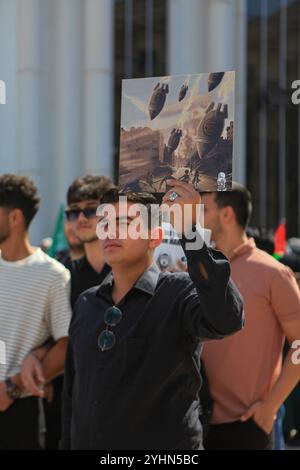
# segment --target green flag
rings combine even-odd
[[[56,220],[55,228],[52,239],[52,244],[48,251],[48,255],[52,257],[54,257],[57,252],[68,248],[68,244],[64,234],[64,220],[65,216],[64,211],[64,206],[65,205],[61,204]]]

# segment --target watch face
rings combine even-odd
[[[21,389],[9,379],[6,382],[7,392],[6,392],[8,396],[11,400],[15,400],[19,398],[21,394]]]
[[[11,393],[11,397],[14,401],[15,400],[19,398],[21,393],[20,394],[20,390],[18,386],[17,385],[14,389],[14,391],[13,389]]]

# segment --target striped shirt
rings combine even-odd
[[[71,316],[70,299],[70,273],[65,267],[38,248],[33,254],[21,260],[14,262],[8,262],[0,257],[0,342],[5,345],[5,360],[0,362],[0,382],[12,376],[19,372],[23,360],[31,350],[41,345],[51,337],[56,341],[67,336]]]

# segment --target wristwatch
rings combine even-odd
[[[11,379],[9,378],[8,377],[5,381],[6,389],[6,393],[9,398],[14,401],[15,400],[21,397],[21,389],[17,384],[13,383]]]

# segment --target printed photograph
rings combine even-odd
[[[199,191],[223,191],[232,189],[232,172],[234,113],[235,71],[228,71],[151,78],[123,80],[122,85],[119,176],[119,185],[124,191],[128,190],[164,193],[169,189],[166,180],[173,178],[190,183]]]

